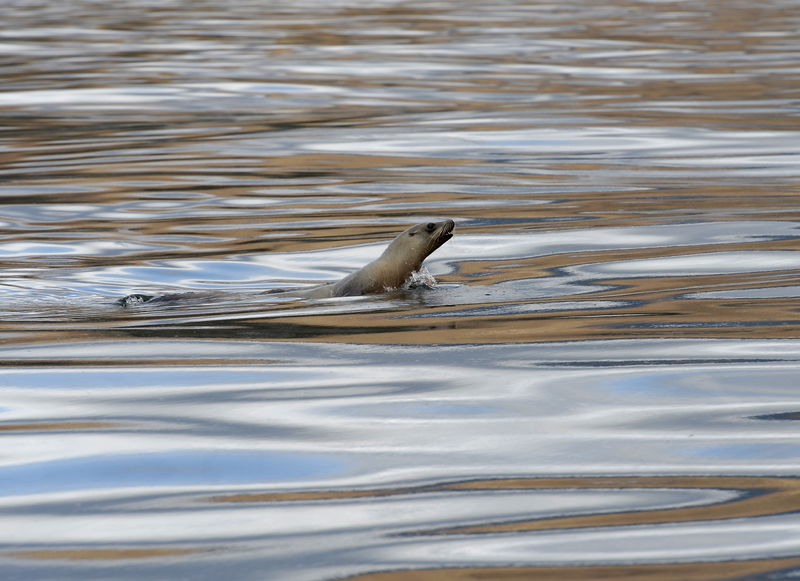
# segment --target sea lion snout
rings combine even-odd
[[[432,246],[428,254],[432,253],[446,242],[453,237],[453,231],[455,227],[455,223],[451,218],[438,223],[429,223],[426,228],[431,234]],[[429,227],[433,225],[433,229]]]
[[[443,222],[442,231],[439,237],[441,238],[443,243],[452,238],[455,225],[454,221],[452,219],[448,219]]]

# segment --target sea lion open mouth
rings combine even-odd
[[[437,249],[453,237],[453,232],[455,225],[453,220],[449,219],[437,224],[432,223],[427,226],[433,224],[439,229],[436,235],[432,237],[431,242],[432,242],[429,254]]]
[[[440,245],[452,238],[455,225],[453,220],[448,219],[443,223],[442,230],[439,236],[439,240],[441,240]]]

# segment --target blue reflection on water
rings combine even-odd
[[[300,378],[309,382],[325,375],[311,372],[301,375],[295,372],[270,369],[255,369],[251,368],[216,370],[193,370],[184,368],[156,369],[139,370],[135,373],[121,373],[119,369],[89,369],[76,372],[63,372],[59,370],[27,369],[14,369],[4,372],[3,387],[46,389],[52,389],[55,383],[59,389],[67,389],[152,388],[162,386],[174,389],[183,387],[222,386],[229,388],[233,386],[253,389]],[[118,355],[126,356],[128,352],[122,351]]]
[[[690,382],[693,377],[702,378],[705,373],[694,369],[686,372],[668,372],[648,371],[628,377],[615,377],[610,381],[599,384],[621,395],[657,395],[665,397],[691,397],[698,391],[695,385]],[[680,380],[688,380],[688,385],[681,385]]]
[[[75,490],[146,486],[209,485],[278,482],[324,477],[342,471],[346,465],[343,461],[326,457],[273,452],[213,450],[152,453],[103,455],[7,466],[0,468],[0,495],[6,496],[60,492]]]
[[[687,455],[695,457],[736,460],[750,459],[762,460],[766,458],[779,459],[793,459],[800,458],[800,449],[796,443],[787,443],[763,442],[765,443],[731,444],[693,447],[687,450]]]

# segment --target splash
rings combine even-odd
[[[412,272],[402,288],[406,289],[427,288],[431,288],[435,286],[437,281],[433,275],[428,270],[425,265],[422,265],[419,270]]]

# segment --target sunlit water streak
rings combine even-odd
[[[800,12],[791,2],[605,3],[440,2],[129,2],[110,10],[79,0],[52,4],[24,0],[3,7],[0,165],[0,432],[4,445],[0,460],[0,568],[8,579],[331,579],[357,575],[363,581],[395,581],[414,568],[421,579],[524,578],[728,579],[750,575],[797,576],[797,525],[799,322],[797,68]],[[456,220],[456,236],[425,262],[436,283],[365,297],[307,300],[290,291],[338,279],[376,257],[387,241],[410,224],[445,217]],[[114,299],[130,293],[187,293],[176,302],[120,308]]]

